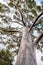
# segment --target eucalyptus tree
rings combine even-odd
[[[36,47],[42,51],[43,52],[42,50],[43,46],[42,42],[43,44],[43,37],[42,39],[43,35],[43,30],[42,32],[43,28],[43,4],[41,5],[37,5],[35,1],[36,0],[7,0],[9,1],[5,4],[1,4],[0,2],[0,13],[1,21],[0,22],[2,26],[0,26],[0,34],[2,35],[6,34],[4,35],[8,35],[6,36],[10,38],[7,38],[7,41],[3,42],[5,41],[2,41],[0,42],[6,44],[7,42],[8,46],[6,47],[10,49],[11,48],[15,48],[15,50],[13,52],[17,54],[18,52],[18,55],[17,60],[15,65],[37,65],[36,61],[35,50]],[[34,36],[34,31],[37,31],[39,35],[36,36],[36,33]],[[18,23],[15,25],[12,27],[12,23],[13,25],[14,23]],[[1,36],[1,40],[4,38],[5,40],[4,36],[3,38]],[[40,40],[41,43],[39,43]],[[17,25],[18,27],[15,26]],[[18,51],[19,48],[19,53]],[[6,26],[3,26],[4,25]]]

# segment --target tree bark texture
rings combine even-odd
[[[17,58],[15,65],[37,65],[36,61],[35,50],[35,49],[31,40],[31,37],[28,31],[28,28],[27,27],[23,27],[23,33],[21,43],[20,47]]]

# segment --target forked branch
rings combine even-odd
[[[30,28],[29,32],[30,32],[37,21],[43,14],[43,11],[36,19]]]
[[[19,10],[20,13],[22,18],[22,22],[24,26],[26,26],[26,22],[25,24],[23,17],[24,19],[22,12]]]

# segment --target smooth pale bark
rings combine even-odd
[[[15,65],[37,65],[36,62],[35,50],[33,45],[31,41],[31,37],[28,31],[28,28],[26,27],[23,28],[23,33],[21,43],[20,47],[17,58]]]

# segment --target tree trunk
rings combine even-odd
[[[26,27],[23,28],[23,33],[21,43],[20,47],[17,58],[15,65],[37,65],[36,62],[35,50],[31,40],[31,37],[28,31],[28,28]]]

